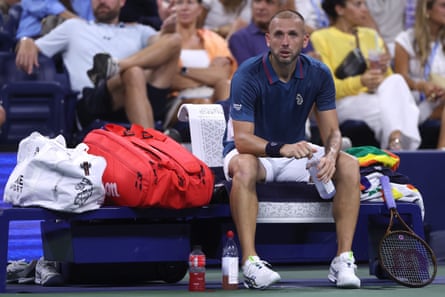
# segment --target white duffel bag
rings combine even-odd
[[[99,208],[104,203],[105,192],[102,182],[102,177],[107,163],[103,157],[88,154],[88,146],[82,143],[73,148],[67,148],[65,138],[61,135],[51,139],[36,132],[20,141],[17,156],[17,163],[7,181],[4,191],[4,201],[21,207],[38,206],[59,211],[79,213]]]

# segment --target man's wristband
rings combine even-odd
[[[280,153],[280,149],[286,144],[279,142],[268,142],[265,148],[265,152],[268,157],[282,157],[282,155]]]

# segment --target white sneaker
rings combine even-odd
[[[34,260],[28,263],[23,259],[15,261],[9,261],[6,269],[7,273],[7,283],[14,283],[16,282],[21,283],[25,283],[34,282],[35,268],[37,262],[38,261]]]
[[[270,269],[271,265],[267,262],[262,260],[257,256],[250,256],[243,266],[242,268],[244,277],[244,286],[247,288],[264,289],[277,282],[281,279],[280,275],[276,272]]]
[[[360,288],[361,283],[360,279],[355,275],[357,267],[355,264],[355,260],[352,252],[344,252],[332,260],[329,271],[328,278],[331,282],[335,283],[337,287],[342,288]]]
[[[44,260],[42,256],[37,262],[36,267],[35,279],[35,283],[44,286],[57,286],[63,284],[64,282],[63,276],[59,272],[57,266],[57,262]]]

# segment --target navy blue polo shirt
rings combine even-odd
[[[305,124],[313,104],[320,111],[335,109],[335,88],[332,76],[327,66],[320,61],[303,54],[299,56],[293,76],[287,83],[280,81],[271,64],[268,57],[270,52],[246,60],[238,69],[232,78],[230,99],[230,116],[232,120],[254,122],[254,134],[268,141],[290,143],[305,140]],[[225,143],[224,154],[234,148],[233,139],[228,138]]]

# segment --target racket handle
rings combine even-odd
[[[390,183],[389,178],[389,177],[384,175],[380,177],[380,180],[383,193],[383,198],[386,203],[386,205],[388,209],[395,209],[396,207],[395,201],[393,197]]]

